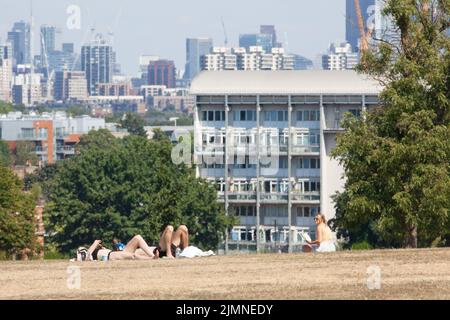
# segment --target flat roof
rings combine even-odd
[[[258,95],[318,95],[322,94],[357,95],[367,94],[374,95],[378,95],[382,88],[378,82],[352,70],[335,71],[325,70],[301,70],[291,71],[286,70],[282,71],[203,71],[193,79],[190,90],[190,93],[194,95]]]

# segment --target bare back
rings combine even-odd
[[[331,230],[326,224],[322,223],[317,227],[318,235],[317,239],[321,242],[328,241],[332,241],[332,232]]]

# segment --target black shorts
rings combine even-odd
[[[162,251],[160,246],[156,247],[153,252],[156,256],[156,251],[159,251],[159,258],[161,258],[168,255],[166,251]],[[177,246],[176,246],[173,244],[171,244],[171,252],[173,257],[176,257],[176,252]]]

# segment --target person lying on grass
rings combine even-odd
[[[78,260],[99,260],[103,261],[114,260],[146,260],[154,258],[154,255],[152,251],[153,248],[149,246],[145,241],[140,235],[136,235],[129,241],[121,251],[114,251],[109,249],[104,246],[101,240],[95,240],[91,246],[87,249],[87,253],[86,257]]]
[[[185,225],[181,225],[175,232],[173,226],[168,225],[163,232],[160,238],[159,245],[156,247],[150,247],[140,235],[134,236],[126,245],[122,250],[117,250],[117,246],[114,246],[115,250],[108,249],[103,244],[102,240],[95,240],[89,249],[80,248],[77,253],[77,260],[82,261],[89,260],[93,261],[98,260],[104,261],[115,260],[141,260],[156,259],[166,257],[172,259],[176,257],[176,252],[177,248],[184,249],[189,246],[189,236],[187,227]]]

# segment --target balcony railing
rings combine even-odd
[[[48,147],[46,147],[36,146],[35,148],[35,152],[38,153],[46,153],[48,151]]]
[[[35,134],[37,133],[31,134],[25,134],[20,133],[17,137],[18,140],[46,140],[48,139],[48,135],[46,134]]]
[[[57,147],[56,152],[57,150],[57,153],[71,154],[75,154],[75,147],[72,147],[64,146],[62,147]]]
[[[312,192],[302,193],[294,191],[291,194],[291,199],[293,202],[316,201],[320,201],[320,192]],[[288,201],[288,192],[274,192],[270,193],[264,192],[260,192],[260,200],[263,202],[284,201]],[[228,201],[256,201],[257,197],[256,192],[228,192]],[[225,196],[223,191],[218,191],[218,201],[225,201]]]

